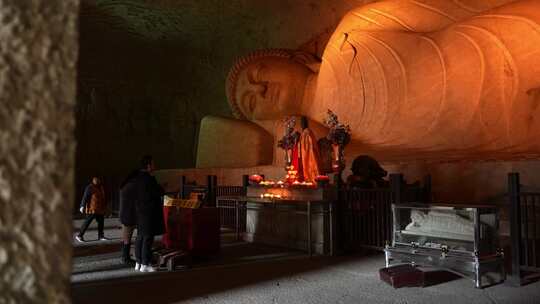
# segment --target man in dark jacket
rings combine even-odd
[[[136,177],[139,175],[140,169],[137,169],[129,174],[120,186],[120,203],[119,218],[122,225],[122,237],[123,241],[122,246],[122,263],[133,266],[136,262],[130,258],[130,253],[131,243],[133,232],[136,226],[136,210],[135,203],[137,196],[137,188]]]
[[[153,160],[151,156],[144,156],[142,162],[143,168],[136,177],[137,197],[135,201],[137,225],[137,235],[135,251],[136,259],[136,264],[135,269],[144,272],[152,272],[156,271],[151,264],[152,253],[151,252],[153,241],[155,236],[163,234],[165,232],[162,197],[164,193],[163,188],[158,183],[155,177],[151,175],[155,168]]]

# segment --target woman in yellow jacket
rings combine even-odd
[[[104,236],[104,215],[106,211],[107,204],[105,196],[104,188],[99,177],[94,176],[91,183],[86,188],[84,192],[80,207],[80,212],[87,215],[78,235],[76,237],[77,241],[81,242],[85,242],[84,238],[84,234],[91,223],[95,218],[98,224],[98,240],[110,240]]]

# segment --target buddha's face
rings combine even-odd
[[[287,115],[299,114],[307,79],[312,72],[305,66],[292,60],[286,58],[272,57],[266,57],[254,61],[246,66],[239,74],[235,95],[238,106],[244,115],[251,120],[279,119]]]

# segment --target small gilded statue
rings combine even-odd
[[[297,131],[295,131],[296,119],[292,116],[290,117],[286,117],[284,120],[286,126],[285,129],[285,134],[278,142],[278,147],[279,147],[285,150],[285,154],[286,166],[291,166],[292,162],[292,153],[298,142],[301,134]]]
[[[345,162],[343,154],[344,147],[350,142],[351,136],[351,131],[349,125],[346,125],[339,122],[338,117],[335,113],[328,109],[327,112],[327,117],[324,121],[325,125],[329,128],[329,132],[327,138],[332,144],[334,152],[334,159],[332,167],[335,172],[341,171],[345,166]]]

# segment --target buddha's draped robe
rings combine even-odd
[[[330,40],[324,53],[315,96],[317,107],[312,106],[310,116],[322,120],[327,109],[332,109],[341,120],[350,124],[354,141],[378,147],[409,149],[424,152],[445,152],[466,154],[530,153],[540,155],[540,111],[538,94],[540,86],[540,0],[517,1],[488,10],[489,6],[475,10],[463,4],[467,1],[446,1],[401,1],[407,5],[385,10],[384,1],[374,8],[369,6],[352,12],[345,17]],[[491,1],[493,6],[509,1]]]

